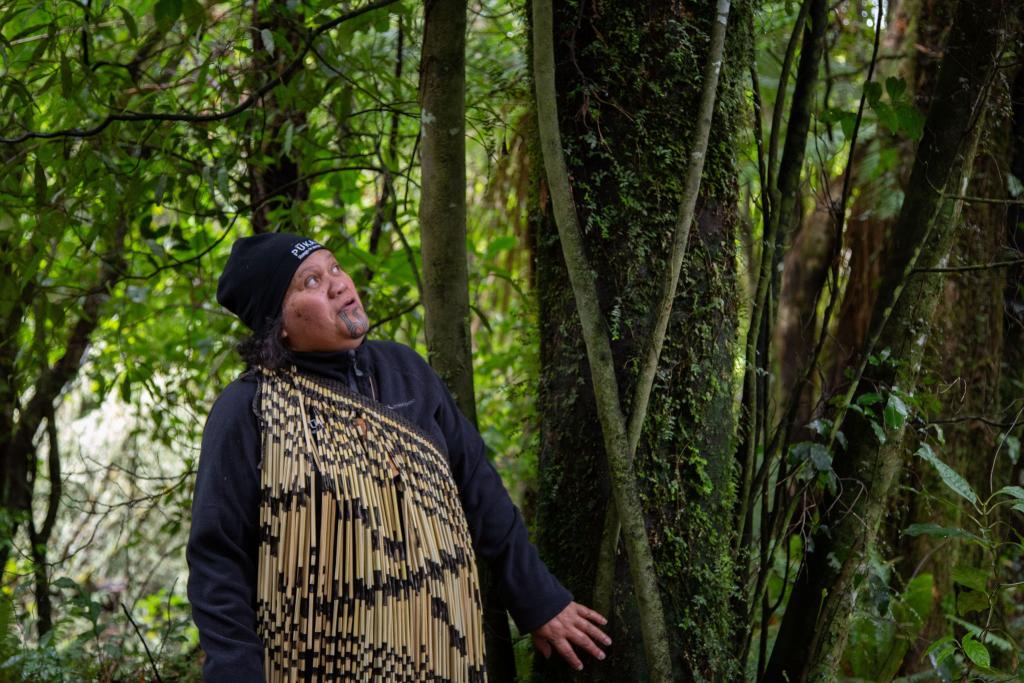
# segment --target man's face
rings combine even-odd
[[[341,269],[332,253],[324,248],[308,256],[293,276],[282,305],[283,321],[282,336],[286,345],[294,351],[339,351],[353,349],[359,346],[368,331],[368,320],[351,278]]]

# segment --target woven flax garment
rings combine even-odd
[[[335,382],[305,376],[293,370],[262,373],[257,401],[262,433],[260,541],[257,593],[258,631],[263,643],[267,683],[308,681],[485,682],[481,604],[471,540],[447,458],[428,437],[398,415]]]

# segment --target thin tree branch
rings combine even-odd
[[[128,609],[123,602],[121,604],[121,608],[129,622],[132,625],[144,648],[148,659],[153,669],[156,679],[159,683],[163,683],[158,669],[145,639],[137,624],[132,617]]]
[[[910,274],[921,273],[953,273],[974,271],[1008,267],[1024,264],[1024,258],[1007,260],[981,264],[976,264],[954,267],[928,267],[914,268]]]
[[[944,198],[970,203],[998,204],[1009,205],[1024,205],[1024,199],[994,198],[987,197],[969,196],[951,195],[947,194]]]

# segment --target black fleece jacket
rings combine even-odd
[[[256,632],[255,602],[259,537],[260,460],[261,440],[254,404],[257,387],[256,375],[247,372],[230,384],[214,404],[205,427],[192,508],[192,522],[186,553],[189,569],[188,594],[206,658],[204,681],[263,681],[263,646]],[[566,607],[573,597],[548,571],[529,540],[523,521],[485,453],[482,438],[458,409],[442,381],[416,352],[395,342],[365,341],[354,352],[293,354],[292,360],[301,372],[332,378],[396,411],[428,433],[447,453],[477,555],[491,566],[500,597],[522,633],[537,629]]]

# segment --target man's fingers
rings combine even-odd
[[[580,670],[584,667],[582,663],[575,653],[568,640],[561,638],[553,643],[555,648],[571,667],[577,670]]]
[[[588,652],[592,656],[599,660],[606,658],[604,653],[587,633],[581,630],[575,629],[570,632],[569,637],[572,643]]]
[[[538,637],[534,637],[534,644],[535,646],[545,659],[549,659],[552,652],[550,643],[546,639]]]
[[[597,642],[605,646],[611,645],[611,641],[610,637],[594,624],[584,620],[581,625],[580,629],[596,642]]]
[[[578,613],[585,618],[597,624],[604,625],[608,623],[606,618],[599,613],[583,605],[579,605]]]

